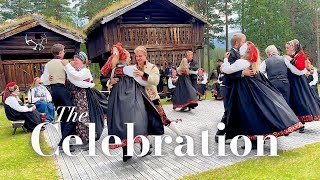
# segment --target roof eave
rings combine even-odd
[[[104,24],[118,17],[131,10],[132,9],[133,9],[148,1],[149,0],[137,0],[135,1],[130,4],[126,6],[121,8],[113,13],[107,16],[103,17],[101,22],[100,23],[100,24]]]

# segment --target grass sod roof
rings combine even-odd
[[[107,16],[117,11],[122,8],[124,8],[132,3],[137,0],[120,0],[117,2],[115,2],[109,6],[106,7],[98,13],[90,20],[88,24],[85,25],[83,29],[84,33],[88,34],[89,33],[97,27],[99,26],[99,24],[105,16]]]
[[[135,7],[140,5],[147,1],[148,0],[120,0],[106,7],[93,17],[89,22],[89,23],[84,26],[83,30],[86,35],[90,34],[95,28],[100,26],[100,22],[107,16],[111,15],[116,12],[126,8],[132,5]],[[188,7],[188,6],[179,1],[173,0],[167,0],[172,3],[178,7],[184,10],[191,15],[196,17],[204,22],[208,24],[206,18],[196,13],[196,12],[192,7]]]
[[[52,17],[47,17],[40,15],[23,15],[25,16],[21,16],[14,19],[9,22],[4,22],[0,23],[0,34],[7,32],[5,31],[10,31],[10,29],[15,29],[13,28],[18,27],[23,24],[29,22],[36,21],[40,22],[41,21],[54,26],[58,26],[58,27],[63,29],[66,32],[82,39],[86,39],[86,35],[81,30],[70,24],[65,23],[57,20]]]

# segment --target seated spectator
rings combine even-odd
[[[158,67],[160,76],[159,84],[157,86],[157,90],[159,93],[163,93],[164,87],[164,78],[166,78],[165,71],[163,69],[162,63],[161,66],[158,64],[155,65]]]
[[[28,92],[28,100],[30,104],[34,104],[35,105],[37,110],[41,113],[45,113],[46,115],[46,120],[50,122],[54,122],[54,116],[55,112],[54,105],[50,102],[52,102],[52,97],[50,93],[45,86],[44,86],[40,83],[41,79],[39,77],[35,77],[33,82],[31,86],[31,88]]]
[[[196,89],[198,97],[199,102],[200,101],[202,100],[201,97],[205,96],[206,91],[207,87],[208,80],[208,76],[204,69],[203,68],[199,68],[201,69],[198,69],[197,80],[197,84]]]
[[[4,102],[5,112],[5,113],[7,117],[10,121],[25,120],[25,122],[23,126],[22,127],[25,132],[32,132],[35,127],[39,124],[40,124],[41,120],[45,115],[40,114],[36,109],[36,105],[27,105],[29,106],[24,105],[22,101],[20,100],[18,96],[20,92],[18,87],[15,82],[12,82],[8,83],[4,92],[2,101]]]
[[[168,80],[168,90],[167,97],[170,98],[171,98],[173,94],[176,87],[177,86],[175,86],[178,79],[177,73],[176,70],[172,70],[172,73]]]

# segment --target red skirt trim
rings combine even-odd
[[[307,116],[297,116],[300,121],[304,123],[305,122],[319,121],[320,119],[320,115],[315,116],[309,115],[305,115]]]
[[[262,136],[265,136],[272,135],[276,137],[277,137],[289,134],[303,127],[303,124],[300,122],[299,122],[295,124],[287,128],[287,129],[276,132],[270,133],[272,134],[266,134]],[[257,135],[247,135],[247,137],[251,140],[257,140]]]
[[[185,104],[173,104],[173,109],[186,107],[187,106],[193,104],[198,104],[197,101],[198,100],[194,100],[192,101],[191,101]]]
[[[119,144],[109,144],[109,149],[118,149],[116,148],[127,146],[127,139],[123,139],[121,142],[123,143]],[[134,141],[135,144],[141,144],[142,142],[142,141],[141,137],[136,137]],[[145,136],[147,137],[146,134]]]

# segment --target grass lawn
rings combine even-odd
[[[288,151],[279,151],[280,156],[276,157],[264,157],[251,159],[246,161],[237,163],[233,165],[204,172],[186,177],[182,178],[187,180],[200,179],[266,179],[320,179],[320,173],[319,169],[320,159],[320,143],[314,143],[316,144],[307,145],[303,147]]]
[[[16,135],[13,136],[12,133],[13,129],[10,121],[8,121],[5,115],[3,106],[0,105],[0,179],[59,179],[58,171],[57,166],[53,157],[42,157],[35,152],[34,151],[31,145],[31,133],[27,133],[23,132],[21,128],[17,129]],[[41,133],[40,141],[42,149],[45,154],[49,154],[52,150],[44,140],[44,135]]]

